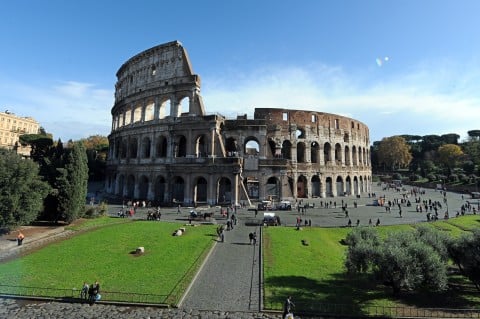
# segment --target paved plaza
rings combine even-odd
[[[224,243],[217,240],[209,255],[179,305],[179,309],[169,309],[116,306],[105,304],[97,304],[92,307],[86,305],[55,302],[28,302],[0,298],[0,318],[32,318],[36,317],[51,318],[281,318],[279,313],[262,313],[261,252],[261,234],[259,225],[264,218],[261,210],[255,217],[255,212],[246,208],[237,209],[237,223],[232,230],[226,231]],[[374,185],[371,194],[364,194],[358,198],[353,196],[323,199],[305,199],[297,204],[309,207],[304,211],[295,207],[290,211],[273,211],[281,220],[281,227],[294,227],[298,219],[310,222],[312,227],[346,227],[349,219],[354,227],[359,220],[359,226],[367,226],[370,219],[374,223],[379,219],[381,225],[406,224],[427,222],[427,211],[417,212],[415,198],[409,185],[398,190],[392,189],[385,190],[381,185]],[[161,222],[190,222],[189,217],[192,210],[202,213],[213,213],[213,218],[192,220],[191,223],[205,223],[226,224],[227,218],[220,213],[220,207],[181,207],[179,213],[177,208],[161,208]],[[422,200],[440,202],[443,207],[437,211],[441,220],[448,209],[451,219],[465,202],[470,201],[476,208],[479,204],[477,200],[471,200],[457,193],[423,189],[421,194],[416,196]],[[52,230],[50,235],[36,240],[26,241],[24,247],[17,247],[14,242],[1,241],[0,246],[0,259],[16,253],[18,249],[27,249],[29,245],[34,247],[44,241],[66,238],[71,235],[68,231]],[[399,207],[393,204],[389,213],[384,206],[374,206],[374,201],[385,197],[385,203],[405,200]],[[134,216],[129,218],[146,219],[148,208],[139,208]],[[120,205],[109,205],[109,214],[116,217],[119,211],[124,210]],[[248,235],[255,231],[258,235],[258,245],[250,245]],[[346,206],[348,218],[341,205]],[[406,202],[410,200],[411,206],[407,206]],[[401,208],[402,216],[398,213]]]

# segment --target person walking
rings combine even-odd
[[[293,302],[292,301],[291,296],[288,296],[284,304],[284,309],[282,319],[285,318],[293,318],[292,309],[295,306]],[[288,317],[289,316],[291,317]]]

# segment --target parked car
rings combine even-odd
[[[262,202],[258,204],[258,210],[263,211],[272,210],[272,205],[271,201],[262,201]]]
[[[291,210],[292,208],[291,202],[289,201],[281,201],[279,205],[277,206],[278,210]]]

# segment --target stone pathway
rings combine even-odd
[[[239,212],[237,216],[237,223],[232,230],[225,232],[224,242],[217,242],[211,254],[196,277],[190,290],[180,306],[188,308],[199,309],[230,311],[257,311],[261,310],[260,277],[261,264],[260,251],[260,230],[258,226],[248,226],[250,219],[245,212]],[[257,245],[250,245],[248,236],[250,232],[257,232]]]

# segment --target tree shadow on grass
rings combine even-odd
[[[271,295],[265,297],[265,308],[280,309],[287,295],[291,295],[296,305],[296,313],[308,313],[365,316],[387,311],[389,307],[384,307],[378,303],[384,304],[383,300],[389,300],[396,305],[415,308],[450,308],[463,309],[474,308],[476,304],[472,297],[479,295],[473,285],[466,284],[463,278],[451,278],[449,289],[443,292],[420,291],[416,292],[402,292],[395,295],[390,287],[380,284],[371,274],[351,275],[344,273],[333,274],[330,279],[319,281],[303,276],[281,276],[265,279],[265,285],[271,291]]]

